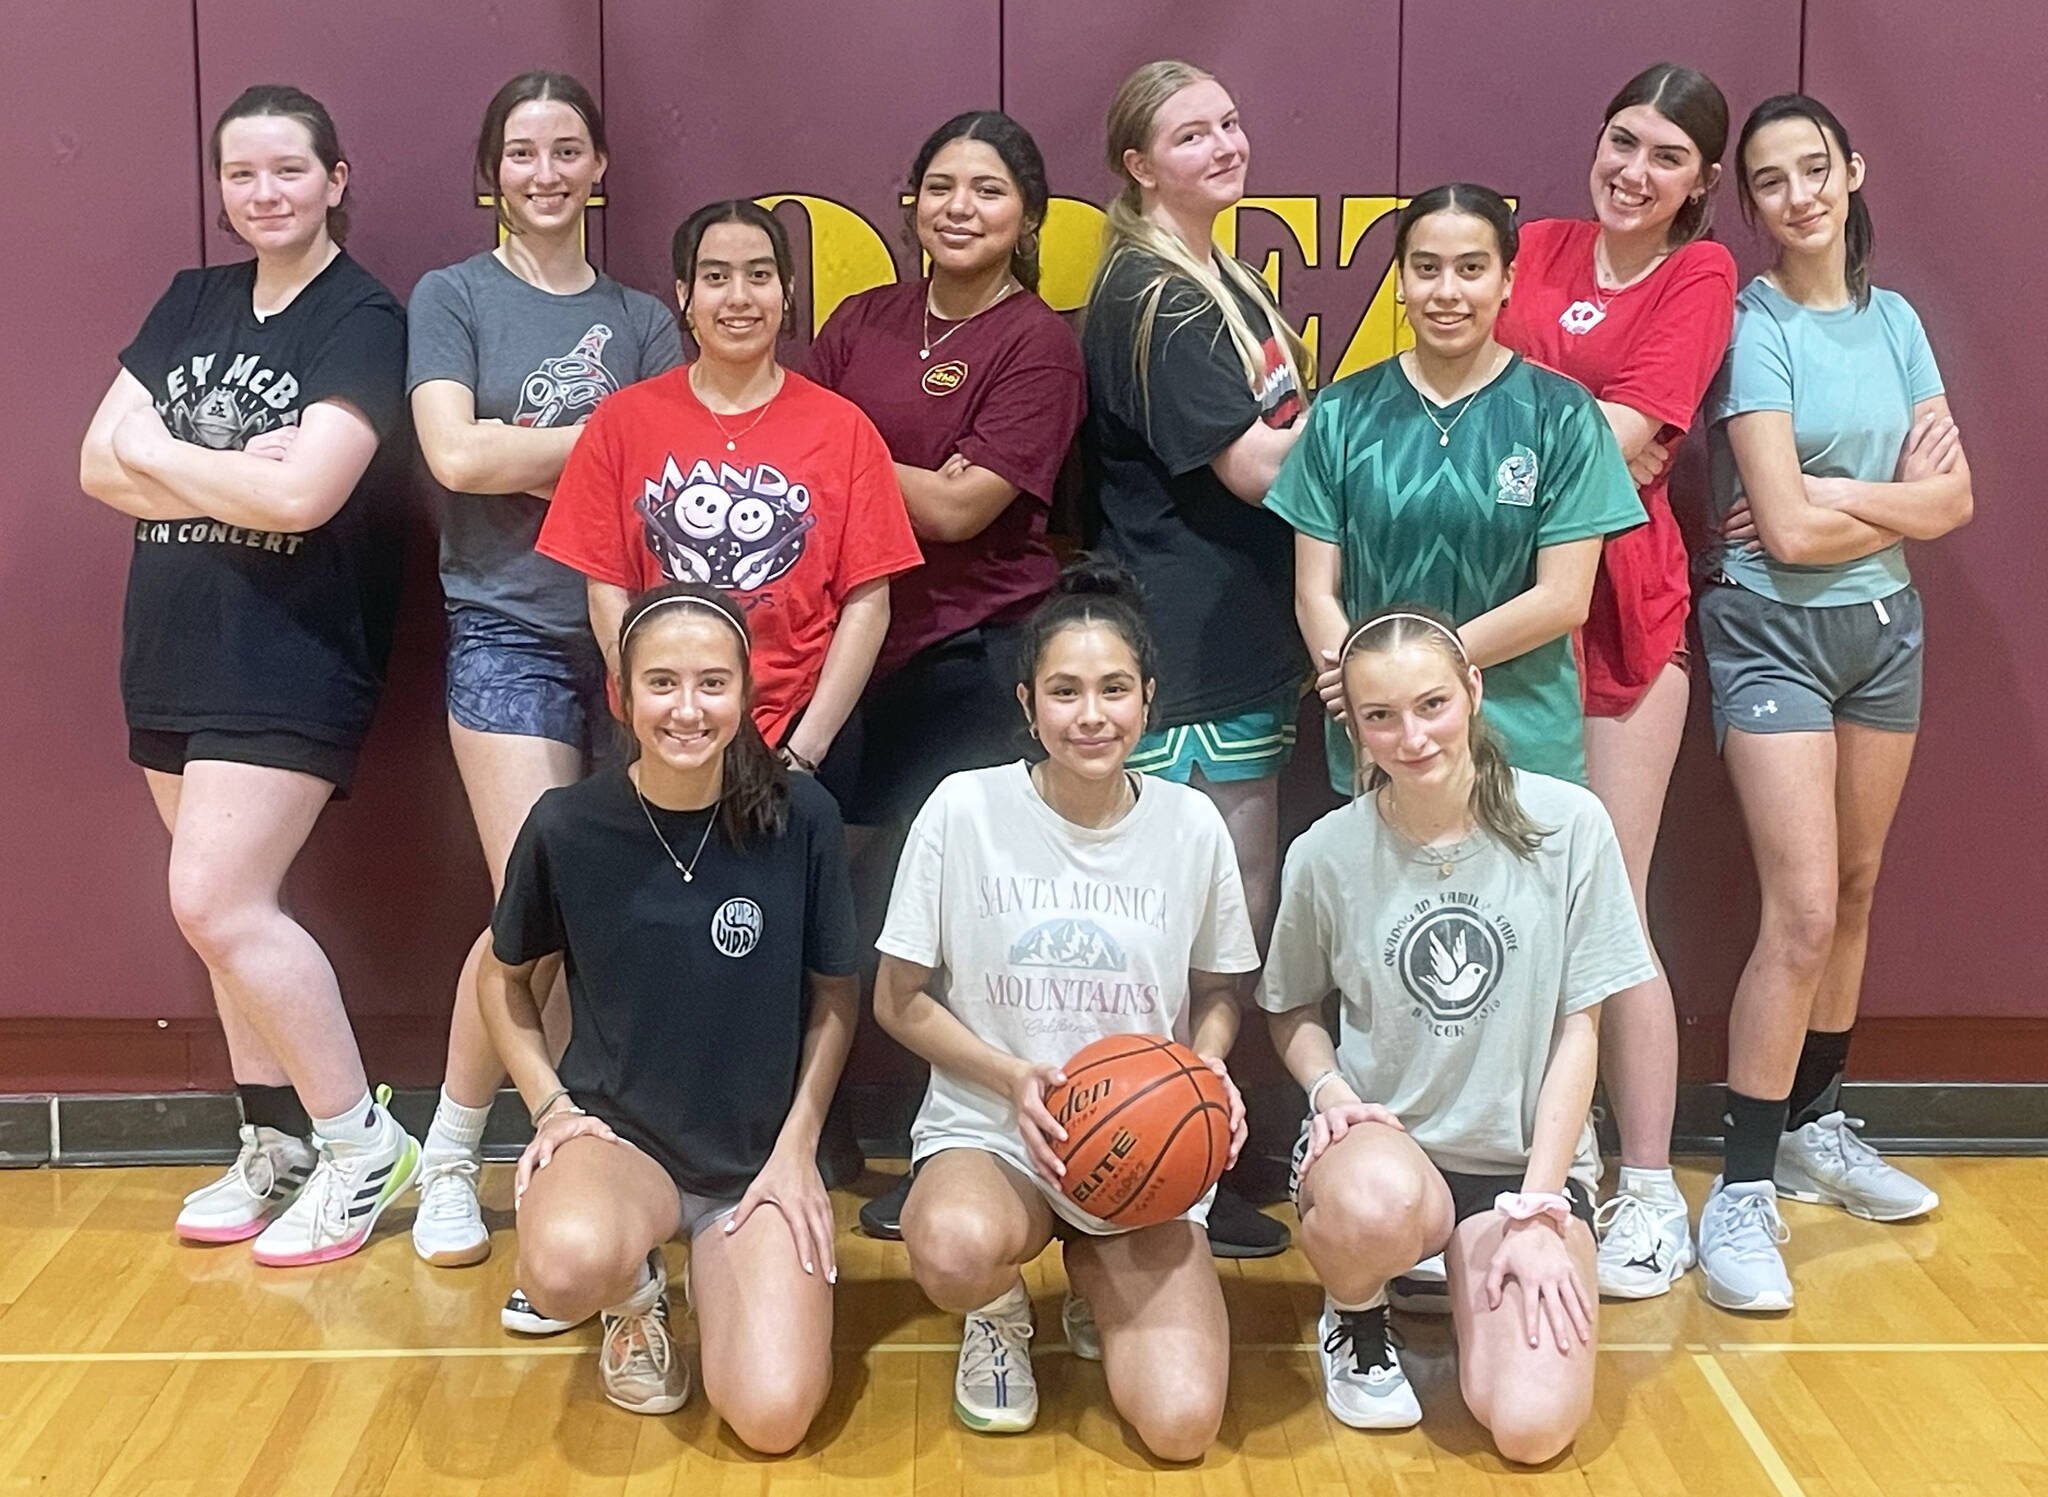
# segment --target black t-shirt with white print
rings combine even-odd
[[[1254,392],[1216,304],[1185,275],[1166,281],[1151,330],[1147,378],[1141,383],[1132,356],[1145,289],[1162,267],[1154,256],[1126,250],[1108,268],[1090,299],[1083,335],[1089,398],[1083,448],[1099,490],[1102,546],[1129,566],[1143,587],[1159,665],[1152,728],[1216,719],[1254,707],[1307,673],[1292,607],[1294,534],[1286,522],[1234,496],[1208,465],[1256,422],[1285,427],[1303,410],[1304,398],[1274,338],[1265,339],[1265,380]],[[1266,308],[1227,282],[1252,329],[1266,327]]]
[[[781,837],[735,852],[708,811],[678,812],[642,804],[624,768],[614,767],[540,797],[516,841],[492,923],[497,959],[513,966],[563,951],[573,1033],[557,1072],[575,1101],[662,1163],[686,1190],[717,1198],[737,1197],[765,1164],[794,1099],[808,1010],[805,971],[840,977],[857,971],[859,954],[840,818],[830,795],[807,776],[792,774],[788,824]],[[647,822],[650,814],[662,837],[694,874],[687,883]]]
[[[346,400],[369,420],[381,441],[377,455],[342,508],[321,527],[302,533],[256,530],[209,520],[137,520],[124,617],[122,688],[130,727],[158,731],[291,732],[349,749],[361,744],[381,691],[396,612],[401,562],[400,521],[406,463],[405,312],[390,292],[343,252],[283,310],[259,321],[252,310],[255,261],[181,271],[121,356],[122,365],[146,387],[172,436],[213,449],[239,450],[260,434],[297,423],[306,408],[328,398]]]

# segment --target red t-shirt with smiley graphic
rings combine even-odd
[[[701,580],[730,593],[747,612],[755,686],[754,721],[770,744],[779,744],[812,698],[846,595],[863,583],[916,567],[921,559],[888,450],[872,424],[855,405],[791,371],[766,410],[716,419],[694,395],[685,366],[619,391],[595,410],[565,466],[535,549],[595,579],[635,593],[671,580]]]

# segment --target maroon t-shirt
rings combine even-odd
[[[856,404],[880,432],[895,462],[936,471],[955,453],[1015,485],[1020,493],[978,536],[958,543],[921,540],[924,564],[891,580],[891,625],[873,674],[878,681],[922,649],[969,627],[1018,621],[1051,589],[1059,565],[1044,537],[1054,484],[1085,410],[1084,368],[1077,341],[1055,312],[1033,293],[1017,292],[966,323],[931,320],[931,333],[943,339],[921,360],[926,284],[923,280],[880,287],[850,298],[834,311],[812,347],[806,374]]]

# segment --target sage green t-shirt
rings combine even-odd
[[[1305,429],[1266,496],[1265,506],[1304,534],[1341,548],[1343,605],[1353,623],[1388,605],[1419,602],[1442,610],[1461,626],[1532,587],[1539,549],[1589,537],[1610,535],[1644,523],[1645,512],[1606,419],[1583,386],[1515,356],[1498,377],[1466,400],[1429,411],[1395,358],[1336,382],[1312,405]],[[1485,669],[1485,718],[1503,739],[1515,767],[1585,783],[1581,694],[1571,641],[1562,637]],[[1331,784],[1342,794],[1352,790],[1353,753],[1340,725],[1326,728]]]
[[[1551,833],[1532,857],[1522,858],[1483,828],[1452,849],[1418,850],[1385,824],[1370,794],[1324,816],[1293,842],[1286,857],[1277,918],[1258,994],[1259,1006],[1276,1013],[1321,1002],[1333,988],[1341,994],[1337,1066],[1359,1098],[1387,1106],[1438,1169],[1477,1174],[1520,1174],[1533,1149],[1538,1098],[1565,1019],[1651,977],[1655,972],[1610,819],[1592,792],[1556,779],[1516,772],[1516,796],[1529,817]],[[1582,1128],[1570,1173],[1591,1187],[1599,1175],[1591,1124]]]

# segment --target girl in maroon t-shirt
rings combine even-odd
[[[1705,238],[1727,133],[1727,103],[1710,79],[1691,69],[1660,63],[1633,78],[1609,104],[1590,179],[1594,220],[1547,219],[1523,226],[1513,296],[1497,324],[1500,342],[1583,383],[1598,399],[1637,480],[1650,522],[1607,541],[1583,633],[1587,778],[1615,822],[1639,910],[1688,704],[1685,629],[1690,597],[1687,555],[1666,492],[1668,456],[1692,420],[1730,340],[1736,285],[1729,252]],[[1671,990],[1661,968],[1655,979],[1610,998],[1603,1011],[1602,1060],[1623,1143],[1620,1193],[1602,1209],[1601,1293],[1630,1299],[1661,1295],[1693,1261],[1684,1202],[1671,1178],[1669,1152],[1677,1075],[1676,1029]]]
[[[892,582],[890,627],[857,718],[861,739],[857,782],[844,811],[852,827],[873,826],[914,813],[946,774],[1014,759],[1023,747],[1012,657],[1017,625],[1050,590],[1059,566],[1045,535],[1056,480],[1086,408],[1078,341],[1038,294],[1038,239],[1049,197],[1043,158],[1028,131],[1004,113],[984,110],[959,114],[931,133],[909,171],[910,225],[931,266],[928,279],[885,285],[851,298],[834,311],[811,350],[807,373],[862,408],[886,441],[925,560]]]

